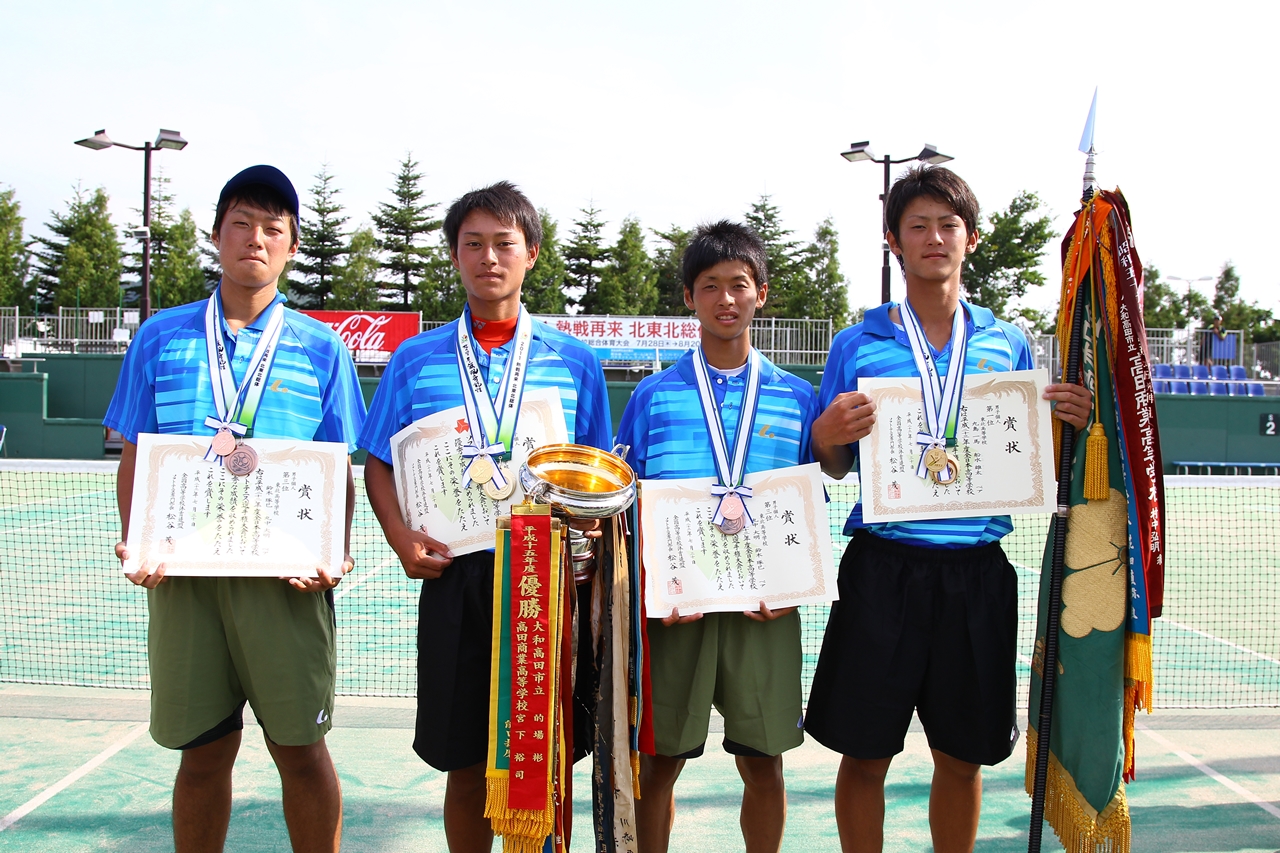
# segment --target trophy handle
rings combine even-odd
[[[620,443],[615,445],[611,451],[612,454],[620,458],[625,459],[630,449],[630,445],[622,444]]]

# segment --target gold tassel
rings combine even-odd
[[[1130,853],[1131,825],[1124,785],[1119,786],[1116,793],[1103,814],[1093,817],[1082,803],[1082,799],[1070,776],[1053,755],[1049,757],[1046,781],[1044,815],[1067,853]],[[1037,732],[1029,725],[1027,735],[1027,762],[1025,774],[1025,785],[1028,795],[1033,794],[1037,744]]]
[[[1061,460],[1062,444],[1062,422],[1057,418],[1052,418],[1052,426],[1054,453],[1054,460]]]
[[[1108,442],[1105,431],[1100,422],[1096,421],[1089,429],[1086,441],[1086,458],[1083,494],[1087,500],[1108,500],[1110,494],[1108,456]]]
[[[641,799],[640,778],[640,754],[637,750],[632,750],[630,755],[631,759],[631,768],[633,787],[633,795],[636,800]]]

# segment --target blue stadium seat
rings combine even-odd
[[[1170,393],[1175,394],[1188,394],[1188,382],[1184,380],[1174,380],[1170,382]]]
[[[1166,394],[1170,393],[1169,382],[1168,380],[1158,379],[1153,382],[1153,391],[1157,394]]]
[[[1204,381],[1192,381],[1190,384],[1190,394],[1197,396],[1207,396],[1209,393],[1208,383]]]
[[[1198,364],[1193,367],[1193,377],[1195,380],[1206,381],[1210,379],[1210,374],[1208,366],[1202,364]]]
[[[1213,365],[1211,369],[1211,379],[1218,381],[1223,381],[1228,380],[1229,376],[1228,370],[1225,365]]]
[[[1209,393],[1213,396],[1228,396],[1229,394],[1227,382],[1211,382],[1209,385]]]
[[[1157,363],[1153,365],[1153,378],[1160,380],[1166,380],[1174,378],[1173,369],[1171,365],[1162,363]]]
[[[1248,396],[1248,388],[1246,383],[1240,382],[1232,383],[1231,388],[1231,392],[1232,396]]]
[[[1257,397],[1266,396],[1265,388],[1262,383],[1259,382],[1249,383],[1248,390],[1250,397]]]
[[[1173,365],[1174,374],[1174,378],[1178,380],[1189,380],[1192,378],[1191,369],[1188,365],[1182,364]]]
[[[1241,365],[1230,365],[1230,379],[1234,381],[1244,381],[1248,378],[1246,369]]]

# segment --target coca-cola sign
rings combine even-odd
[[[332,328],[340,337],[357,363],[386,363],[399,344],[418,333],[421,325],[420,314],[415,312],[351,311],[305,310],[302,313],[314,318]]]

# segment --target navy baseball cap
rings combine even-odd
[[[281,195],[289,211],[300,218],[299,199],[294,186],[284,173],[277,168],[269,165],[255,165],[241,171],[227,182],[220,193],[218,207],[222,207],[224,202],[245,186],[256,184],[267,186]]]

